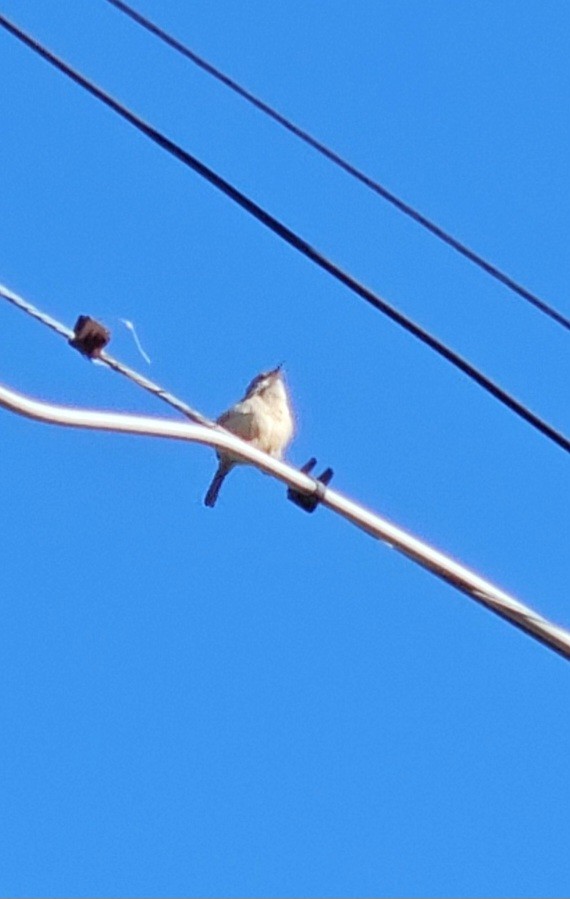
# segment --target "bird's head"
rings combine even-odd
[[[277,367],[269,371],[260,373],[249,385],[246,392],[246,397],[250,397],[254,395],[263,395],[283,379],[283,365],[281,362]]]

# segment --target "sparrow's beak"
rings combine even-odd
[[[279,364],[276,368],[269,372],[270,377],[271,376],[279,376],[281,373],[282,368],[284,363],[279,363]]]

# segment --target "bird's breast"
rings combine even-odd
[[[288,406],[284,405],[277,408],[271,408],[262,418],[262,425],[260,429],[260,448],[272,456],[279,458],[282,456],[284,450],[292,438],[294,428],[292,416]]]

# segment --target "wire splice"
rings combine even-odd
[[[98,359],[102,351],[108,344],[111,338],[111,334],[109,330],[99,322],[89,316],[81,315],[78,318],[74,327],[74,337],[69,340],[69,344],[83,355],[91,359]]]
[[[312,513],[323,500],[326,494],[326,487],[330,482],[334,474],[333,469],[329,467],[324,470],[321,475],[317,476],[314,481],[314,492],[308,493],[289,487],[287,491],[287,498],[308,513]],[[305,474],[311,474],[317,463],[316,457],[312,457],[299,470]]]
[[[220,427],[212,420],[207,418],[158,384],[101,350],[97,358],[102,363],[112,370],[134,383],[174,409],[190,420],[213,429]],[[0,284],[0,297],[59,335],[65,338],[68,344],[72,344],[76,337],[74,332],[57,320],[45,313],[4,285]]]

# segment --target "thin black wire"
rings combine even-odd
[[[108,0],[106,1],[174,49],[264,113],[367,187],[372,190],[494,278],[562,326],[570,331],[570,319],[464,244],[409,204],[399,198],[385,187],[367,175],[306,131],[288,119],[268,104],[242,86],[122,0]]]
[[[570,453],[570,440],[522,404],[458,354],[324,256],[293,231],[200,161],[128,109],[118,101],[55,55],[0,14],[0,25],[18,39],[60,71],[98,99],[154,142],[200,175],[279,236],[379,311],[383,313],[455,366],[538,431]]]

